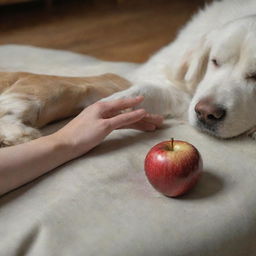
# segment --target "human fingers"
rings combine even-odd
[[[121,127],[122,128],[126,128],[139,130],[144,131],[153,131],[162,126],[164,118],[160,115],[150,114],[146,114],[142,119],[135,123],[133,123],[129,125]]]
[[[107,119],[110,124],[112,129],[117,129],[121,127],[130,125],[137,122],[143,118],[146,115],[146,111],[144,109],[141,109],[137,110],[121,114],[118,115],[114,117]]]
[[[145,123],[149,123],[154,125],[158,128],[160,128],[162,126],[164,119],[164,117],[160,115],[154,114],[146,114],[144,118],[141,120],[145,122]]]
[[[139,122],[133,123],[132,124],[125,126],[119,128],[123,129],[134,129],[142,131],[155,131],[157,128],[155,124],[149,123],[142,120],[144,119],[137,121]]]
[[[138,96],[134,98],[128,98],[120,99],[108,102],[104,102],[103,105],[101,112],[103,118],[106,118],[114,116],[117,114],[119,114],[120,111],[127,109],[132,108],[136,106],[141,103],[144,99],[144,97],[142,96]]]

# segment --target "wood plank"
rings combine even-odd
[[[21,3],[26,2],[33,1],[35,0],[0,0],[0,5],[13,4],[17,3]]]
[[[17,8],[6,8],[0,7],[0,44],[14,43],[17,44],[28,44],[43,47],[59,49],[65,49],[81,53],[92,55],[106,60],[142,62],[160,48],[170,42],[175,36],[178,30],[200,6],[204,4],[204,0],[181,0],[177,1],[163,0],[149,0],[145,1],[141,0],[136,1],[132,0],[127,1],[121,0],[118,5],[116,0],[108,1],[83,1],[75,0],[73,1],[62,1],[54,3],[50,11],[46,9],[42,3],[30,5],[23,4]]]

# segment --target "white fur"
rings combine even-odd
[[[5,116],[14,116],[18,119],[22,119],[25,122],[34,118],[37,117],[37,111],[39,111],[40,107],[40,106],[39,102],[30,95],[23,94],[19,93],[9,93],[7,89],[6,91],[1,94],[0,97],[0,117]],[[24,119],[24,114],[28,118]]]
[[[38,116],[36,112],[40,110],[39,102],[29,95],[12,93],[8,93],[8,90],[0,95],[0,146],[8,146],[18,144],[32,140],[41,136],[40,132],[38,130],[27,125],[34,121],[33,119]]]
[[[256,126],[256,81],[246,79],[247,74],[256,73],[256,0],[225,0],[220,2],[215,2],[201,11],[183,28],[174,42],[165,47],[156,54],[145,64],[140,67],[130,78],[136,86],[109,98],[111,99],[140,94],[146,95],[146,99],[143,105],[147,110],[163,114],[180,115],[184,110],[189,109],[188,116],[190,124],[219,137],[226,138],[239,135]],[[227,117],[219,123],[217,129],[213,131],[199,127],[195,111],[195,105],[202,99],[211,96],[216,104],[223,106],[227,109]],[[221,67],[215,68],[212,62],[213,57],[219,61]],[[192,95],[192,101],[188,95]]]
[[[143,65],[139,65],[98,61],[93,58],[83,56],[63,51],[44,50],[36,48],[23,46],[0,46],[0,70],[25,71],[47,74],[81,76],[94,75],[106,72],[114,72],[131,80],[134,86],[129,89],[111,96],[105,100],[140,95],[145,95],[145,102],[141,105],[151,112],[178,117],[188,113],[188,119],[191,125],[201,129],[198,125],[194,108],[197,102],[206,97],[211,96],[217,104],[224,106],[227,110],[227,116],[218,126],[215,131],[207,131],[218,137],[226,138],[236,136],[248,131],[255,131],[256,121],[256,81],[245,79],[248,74],[256,72],[256,0],[225,0],[214,2],[197,13],[180,32],[175,41],[166,46],[153,56]],[[216,58],[221,65],[217,68],[212,65],[212,58]],[[252,137],[256,137],[254,133]]]
[[[0,119],[0,146],[9,146],[18,144],[26,142],[37,138],[41,136],[41,133],[36,129],[31,127],[24,124],[18,119],[14,116],[6,116]]]

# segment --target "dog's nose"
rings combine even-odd
[[[221,106],[213,103],[214,102],[210,99],[203,99],[198,102],[195,107],[195,111],[197,115],[198,120],[205,124],[209,125],[213,125],[224,119],[224,118],[226,114],[226,110]]]

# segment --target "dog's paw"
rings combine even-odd
[[[160,88],[156,86],[147,84],[147,85],[134,86],[126,90],[119,92],[116,93],[106,98],[102,99],[102,101],[110,101],[120,99],[128,98],[132,98],[138,96],[143,96],[145,100],[133,109],[143,108],[149,113],[161,115],[165,115],[164,116],[168,115],[170,111],[170,107],[169,92],[166,88]]]
[[[37,129],[27,126],[22,123],[16,123],[18,122],[12,123],[8,123],[4,122],[4,125],[1,121],[0,124],[0,147],[3,147],[15,145],[27,142],[34,139],[38,138],[42,135],[41,134]]]
[[[132,87],[133,88],[130,88],[126,90],[115,93],[105,98],[101,99],[101,101],[110,101],[122,99],[128,98],[132,98],[138,96],[142,95],[141,94],[140,92],[136,87],[136,89]]]

